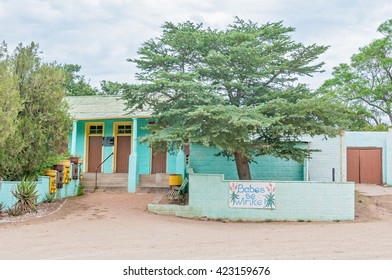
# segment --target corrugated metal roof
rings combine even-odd
[[[66,97],[66,100],[69,105],[69,112],[72,118],[78,120],[101,119],[123,118],[142,117],[151,117],[151,111],[138,111],[131,113],[127,112],[124,100],[117,96],[106,96],[98,95],[96,96],[70,96]]]

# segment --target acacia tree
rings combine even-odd
[[[320,91],[331,95],[338,98],[355,112],[362,114],[365,116],[369,123],[377,125],[392,125],[392,19],[381,24],[377,30],[385,37],[375,40],[368,45],[359,49],[359,53],[352,55],[350,64],[341,64],[333,69],[333,78],[326,81],[320,89]]]
[[[42,63],[37,44],[33,43],[26,46],[19,44],[12,55],[7,53],[3,47],[1,65],[7,65],[6,70],[2,69],[12,80],[9,87],[4,88],[8,95],[17,95],[13,99],[21,102],[13,104],[15,113],[15,130],[13,134],[6,137],[0,149],[0,177],[9,180],[18,180],[25,176],[34,176],[41,174],[54,157],[63,151],[66,144],[68,134],[70,127],[70,120],[65,100],[66,88],[65,84],[66,74],[61,66],[51,63]],[[4,83],[3,79],[0,84]]]
[[[176,24],[168,22],[163,25],[161,37],[144,42],[138,52],[139,58],[128,60],[135,63],[139,70],[136,76],[140,84],[130,86],[124,95],[130,110],[146,108],[152,109],[156,123],[150,127],[156,132],[140,139],[158,147],[167,141],[174,147],[178,147],[187,142],[190,136],[192,142],[220,148],[220,155],[235,158],[239,179],[251,179],[249,163],[256,156],[268,154],[287,159],[302,160],[308,155],[308,151],[300,148],[297,144],[301,135],[306,134],[312,135],[321,134],[332,136],[336,134],[337,128],[335,121],[337,115],[332,102],[316,96],[307,86],[298,82],[298,77],[320,72],[323,64],[314,62],[328,47],[315,45],[306,46],[292,40],[290,35],[295,28],[283,26],[282,22],[270,23],[261,25],[236,18],[233,24],[224,30],[213,30],[191,22]]]

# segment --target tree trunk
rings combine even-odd
[[[236,164],[237,171],[239,179],[242,180],[251,180],[251,176],[250,171],[248,159],[243,154],[239,153],[234,153]]]

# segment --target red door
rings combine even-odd
[[[129,156],[131,152],[131,136],[117,136],[117,144],[116,165],[116,172],[119,173],[128,173],[129,157]]]
[[[162,173],[166,173],[166,152],[157,152],[153,147],[151,150],[152,154],[151,173],[151,174]]]
[[[382,184],[382,148],[347,148],[347,181],[353,181],[357,183],[378,184]]]
[[[102,136],[89,136],[88,160],[88,172],[96,172],[96,169],[102,161]],[[98,172],[100,172],[100,168],[99,167]]]

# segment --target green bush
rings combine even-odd
[[[21,213],[26,213],[32,211],[36,211],[37,209],[37,200],[38,196],[36,188],[36,182],[28,179],[23,179],[22,181],[18,183],[16,187],[12,192],[12,194],[16,197],[17,201],[14,206],[15,210],[20,210]]]
[[[52,203],[56,201],[57,200],[56,195],[56,193],[51,193],[53,194],[47,193],[46,192],[43,202],[48,203]]]
[[[85,192],[84,188],[80,182],[77,189],[77,196],[81,196],[85,194]]]
[[[0,216],[2,214],[5,208],[5,205],[4,204],[0,202]]]

